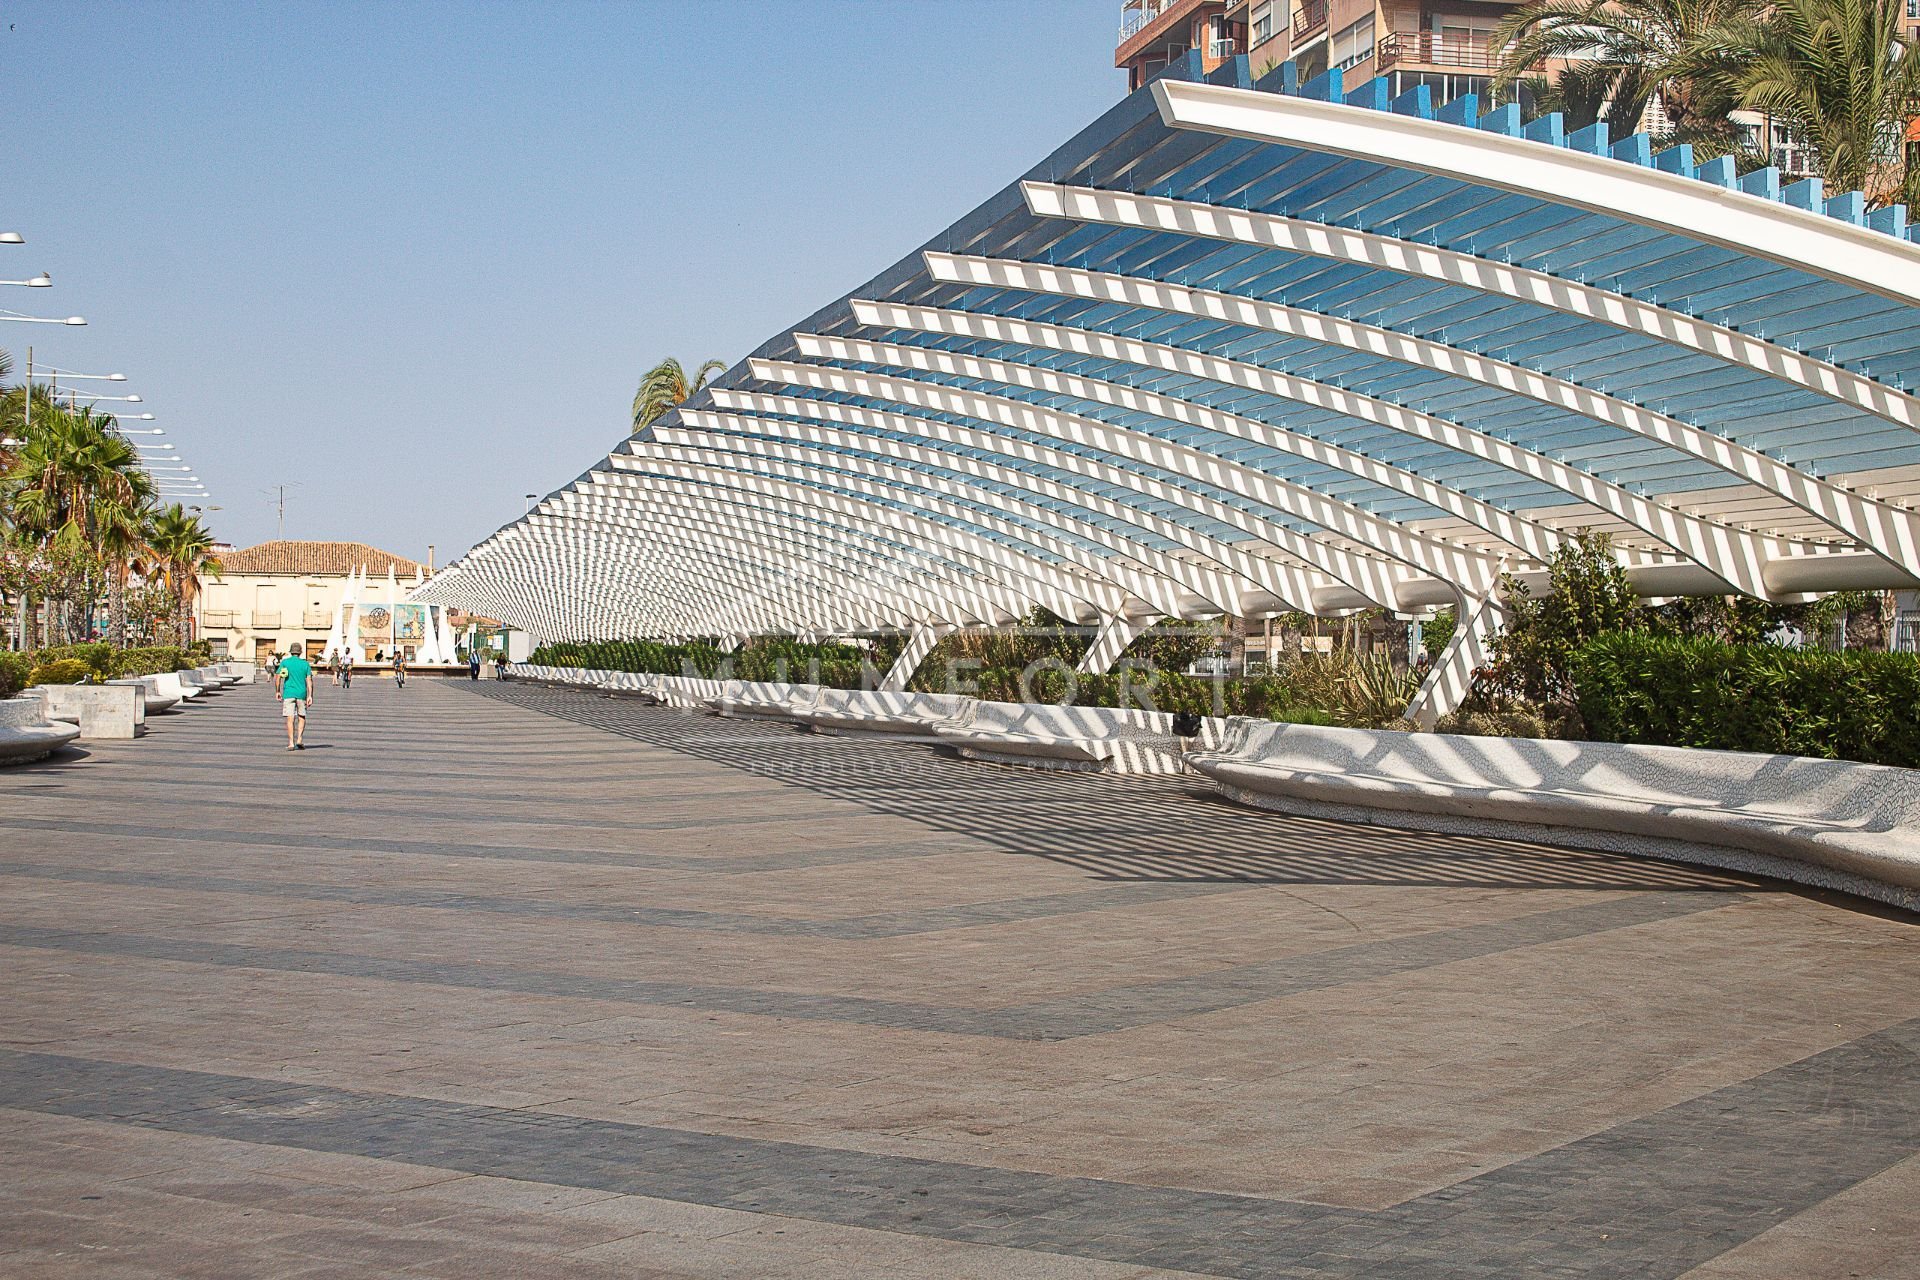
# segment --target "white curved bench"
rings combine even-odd
[[[817,701],[822,691],[819,686],[782,682],[761,682],[729,681],[724,691],[710,701],[712,708],[723,717],[774,720],[792,720],[802,718],[807,710]]]
[[[1125,773],[1181,773],[1183,740],[1174,734],[1174,714],[1139,709],[1021,704],[974,701],[962,715],[933,727],[938,738],[969,758],[1047,768]],[[1202,719],[1198,745],[1208,747],[1219,741],[1219,721]]]
[[[180,704],[184,696],[177,681],[173,682],[174,690],[170,692],[163,688],[159,676],[146,675],[109,680],[109,685],[139,685],[145,692],[145,711],[149,715],[165,712]]]
[[[163,696],[169,695],[176,696],[182,702],[187,702],[199,697],[203,691],[199,685],[184,681],[179,672],[166,672],[140,678],[144,681],[152,681],[150,688],[158,689]]]
[[[816,733],[843,735],[882,735],[901,740],[938,743],[937,726],[963,716],[975,699],[963,695],[822,688],[810,706],[799,713],[798,718]]]
[[[1261,807],[1395,825],[1478,833],[1699,862],[1843,890],[1920,910],[1920,771],[1829,760],[1639,745],[1413,734],[1235,720],[1220,750],[1189,753],[1191,767],[1212,777],[1230,798]]]
[[[81,730],[77,724],[50,721],[46,716],[46,703],[39,697],[0,699],[0,765],[21,764],[41,759],[78,738]]]
[[[190,669],[175,673],[183,684],[195,686],[204,694],[220,693],[229,682],[205,669]]]

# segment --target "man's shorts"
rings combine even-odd
[[[307,713],[310,699],[284,698],[283,703],[283,716],[287,718],[304,717]]]

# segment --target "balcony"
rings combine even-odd
[[[332,621],[332,611],[308,609],[303,614],[303,624],[306,630],[326,630],[330,628]]]
[[[1408,64],[1489,73],[1497,69],[1503,47],[1481,36],[1428,32],[1392,32],[1382,39],[1378,46],[1378,68],[1383,71],[1391,66]]]
[[[1325,28],[1328,18],[1328,0],[1303,0],[1293,19],[1292,30],[1292,39],[1296,46],[1307,37]]]
[[[1244,51],[1236,38],[1216,38],[1208,41],[1206,48],[1206,55],[1209,61],[1218,63],[1233,58]]]
[[[203,611],[202,618],[203,626],[208,629],[231,629],[234,625],[234,615],[232,610],[223,610],[208,609]]]
[[[1122,15],[1116,43],[1123,44],[1158,18],[1176,0],[1127,0],[1122,9]]]
[[[251,625],[256,630],[276,630],[282,625],[282,614],[278,611],[265,611],[255,610],[251,616]]]

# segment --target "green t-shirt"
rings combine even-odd
[[[289,655],[281,660],[277,673],[282,681],[281,697],[285,699],[307,699],[310,695],[310,680],[313,670],[311,662],[303,656]]]

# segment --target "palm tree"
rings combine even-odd
[[[1816,153],[1827,192],[1863,191],[1874,206],[1913,201],[1920,193],[1920,167],[1907,164],[1907,127],[1920,113],[1920,62],[1913,39],[1904,31],[1905,4],[1900,0],[1775,0],[1765,13],[1729,24],[1719,39],[1726,65],[1720,77],[1740,106],[1766,114],[1786,125]]]
[[[180,643],[187,644],[191,604],[201,587],[201,573],[220,571],[220,564],[211,554],[213,538],[201,524],[198,516],[188,514],[181,503],[176,502],[154,513],[146,535],[146,542],[162,566],[167,584],[177,595],[177,630]]]
[[[690,382],[678,359],[667,357],[644,376],[632,405],[633,432],[637,434],[673,408],[687,401],[704,388],[711,373],[723,371],[727,366],[719,360],[709,360],[701,365]]]
[[[1497,93],[1510,94],[1523,83],[1533,90],[1539,107],[1563,111],[1569,128],[1580,128],[1604,119],[1614,137],[1638,131],[1649,104],[1657,101],[1670,125],[1658,140],[1663,144],[1689,142],[1707,156],[1737,149],[1740,133],[1728,116],[1734,104],[1725,74],[1737,50],[1723,39],[1728,28],[1754,15],[1758,0],[1535,0],[1508,14],[1497,27],[1493,42],[1502,49],[1493,83]],[[1541,78],[1539,68],[1552,60],[1566,63],[1558,78]]]
[[[138,543],[138,531],[155,489],[134,447],[117,432],[113,417],[51,405],[34,420],[33,430],[15,455],[6,477],[11,522],[32,534],[44,548],[76,563],[96,563],[106,576],[110,601],[117,605],[124,600],[124,561]],[[74,602],[70,596],[61,608],[68,609]]]

